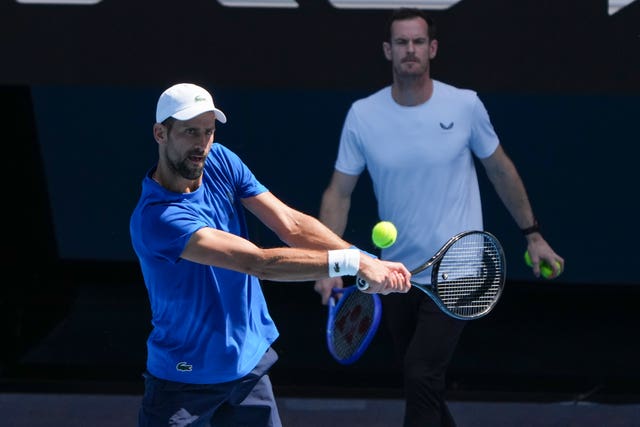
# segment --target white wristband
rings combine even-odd
[[[335,277],[349,275],[355,276],[359,270],[360,252],[358,249],[343,249],[339,250],[328,250],[328,267],[329,277]]]

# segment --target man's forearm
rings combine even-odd
[[[348,214],[350,207],[350,198],[341,198],[326,190],[323,196],[319,216],[319,220],[334,232],[341,237],[346,229]]]
[[[306,214],[300,214],[297,219],[299,232],[293,233],[289,236],[287,242],[290,246],[297,247],[302,247],[316,249],[332,249],[346,248],[351,245],[344,240],[329,227],[327,226],[318,219]]]

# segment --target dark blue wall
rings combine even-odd
[[[639,95],[589,95],[502,93],[480,93],[505,148],[519,168],[547,239],[567,261],[566,271],[558,281],[570,283],[640,283],[640,272],[635,266],[635,241],[628,236],[629,225],[634,223],[636,215],[630,195],[635,193],[634,165],[640,151],[636,126],[640,102]],[[135,261],[128,234],[128,220],[139,193],[141,177],[157,158],[157,146],[151,135],[156,100],[163,88],[88,87],[82,86],[35,86],[32,90],[39,139],[43,155],[59,254],[64,259],[80,260]],[[332,173],[342,121],[351,102],[368,93],[364,91],[233,89],[212,87],[217,104],[229,115],[229,123],[220,126],[216,135],[217,141],[235,150],[274,193],[293,206],[316,215],[321,195]],[[507,254],[510,280],[530,280],[534,278],[521,260],[526,246],[514,223],[488,183],[480,166],[487,229],[503,240]],[[377,220],[374,199],[365,177],[357,191],[347,237],[359,245],[372,251],[369,230]],[[264,227],[254,226],[254,238],[263,245],[280,245]],[[595,268],[593,259],[597,255],[598,263],[607,268]]]

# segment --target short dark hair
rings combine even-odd
[[[391,41],[391,26],[395,21],[404,20],[415,18],[421,18],[425,20],[428,26],[428,34],[429,40],[434,40],[436,37],[436,27],[435,22],[432,17],[422,10],[417,8],[410,8],[405,7],[394,9],[388,19],[386,30],[386,40]]]
[[[167,128],[168,132],[170,132],[173,126],[177,120],[174,117],[170,116],[161,123],[163,125]]]

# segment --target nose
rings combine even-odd
[[[213,139],[213,133],[204,132],[199,136],[201,137],[197,138],[198,145],[204,146],[206,147]]]

